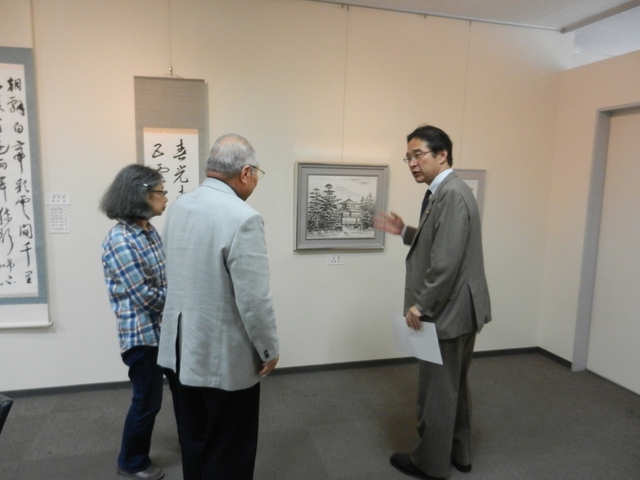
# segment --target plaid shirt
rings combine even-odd
[[[143,345],[158,346],[161,318],[166,298],[165,258],[161,239],[156,229],[150,223],[148,232],[132,221],[119,221],[108,233],[102,245],[103,250],[102,257],[105,279],[108,289],[111,306],[118,320],[118,334],[122,353],[133,347]]]

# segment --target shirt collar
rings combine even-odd
[[[136,222],[132,220],[121,220],[121,223],[133,231],[136,235],[140,235],[142,233],[146,235],[148,235],[151,231],[152,226],[150,222],[149,225],[149,231],[148,231],[144,229]]]
[[[453,172],[452,168],[447,168],[447,169],[438,174],[434,179],[429,186],[429,190],[434,194],[435,194],[437,189],[441,183],[449,174]]]

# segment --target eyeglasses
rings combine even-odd
[[[157,190],[151,189],[152,185],[137,181],[132,182],[136,185],[144,187],[150,192],[158,193],[164,195],[165,197],[168,193],[168,191],[166,190]]]
[[[409,163],[411,160],[418,161],[425,155],[432,152],[432,151],[428,150],[430,151],[421,151],[415,152],[412,154],[408,154],[401,160],[405,163]]]
[[[258,178],[258,180],[260,180],[264,177],[265,173],[264,171],[257,167],[252,165],[248,165],[253,169],[255,169],[258,173],[257,172]]]

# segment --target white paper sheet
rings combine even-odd
[[[435,324],[428,322],[422,322],[422,328],[419,332],[408,327],[404,316],[398,314],[393,316],[392,321],[395,342],[397,350],[423,360],[442,365],[443,364],[438,342]]]

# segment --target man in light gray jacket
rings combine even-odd
[[[244,137],[231,134],[219,138],[212,147],[206,167],[207,179],[195,190],[179,197],[169,209],[163,236],[166,253],[168,290],[161,329],[158,363],[173,372],[171,383],[182,454],[184,479],[252,479],[257,448],[260,389],[260,380],[275,368],[280,356],[269,282],[269,271],[262,216],[245,202],[255,189],[262,174],[253,148]]]

